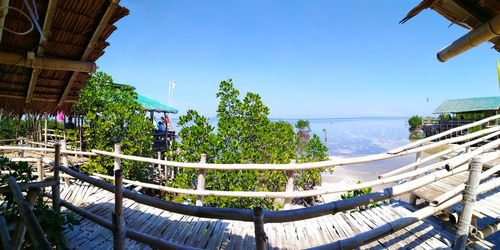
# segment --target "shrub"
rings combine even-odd
[[[415,115],[411,117],[410,117],[408,121],[409,126],[412,128],[418,128],[422,126],[423,122],[422,123],[422,118],[419,116]]]
[[[85,122],[83,125],[83,139],[86,143],[86,148],[113,151],[115,143],[120,143],[124,154],[152,157],[152,135],[153,125],[146,117],[144,109],[141,104],[137,102],[137,95],[135,91],[131,86],[125,85],[118,87],[110,76],[103,72],[97,72],[90,77],[85,87],[80,93],[80,100],[74,108],[79,113],[85,114]],[[95,172],[107,174],[111,174],[113,167],[113,158],[102,156],[92,157],[89,163],[84,166],[84,170],[89,173]],[[145,179],[148,175],[149,164],[128,161],[124,161],[121,165],[126,178],[133,179]]]
[[[175,161],[195,162],[199,161],[201,153],[207,153],[207,163],[233,163],[237,164],[254,163],[289,163],[293,158],[303,162],[327,160],[326,149],[317,135],[307,143],[303,154],[298,153],[298,139],[291,124],[283,121],[271,122],[268,117],[270,109],[263,104],[259,95],[254,93],[247,93],[243,99],[239,99],[239,91],[233,87],[232,80],[220,82],[219,91],[216,98],[219,98],[217,131],[209,123],[207,118],[200,115],[195,110],[189,110],[186,115],[181,116],[178,125],[182,127],[178,134],[182,141],[174,145],[175,150],[170,155]],[[230,171],[208,170],[206,174],[206,188],[210,190],[249,191],[284,191],[286,184],[286,176],[284,171]],[[264,199],[208,196],[203,200],[207,206],[247,208],[259,206],[271,209],[275,208],[272,199]],[[173,187],[195,189],[197,180],[197,170],[184,169],[181,173],[177,174],[171,184]],[[300,189],[306,189],[309,185],[320,184],[320,170],[312,171],[298,171],[296,186]],[[172,194],[167,198],[180,202],[190,201],[192,204],[196,198],[192,196],[176,196]]]

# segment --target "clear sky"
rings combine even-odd
[[[232,78],[242,93],[249,91],[259,93],[274,118],[320,118],[335,117],[428,115],[441,101],[448,99],[499,95],[496,62],[499,54],[490,48],[492,44],[484,44],[445,63],[438,62],[436,58],[437,51],[467,32],[461,27],[454,25],[432,10],[425,10],[405,24],[398,23],[419,0],[360,0],[356,1],[306,0],[170,0],[130,0],[121,2],[131,13],[116,24],[118,28],[108,40],[111,44],[98,62],[100,69],[112,75],[115,81],[134,85],[139,93],[167,104],[169,80],[176,80],[173,104],[183,115],[187,109],[195,109],[206,116],[214,116],[217,108],[216,94],[220,80]]]

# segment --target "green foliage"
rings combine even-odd
[[[308,131],[308,133],[311,129],[310,128],[310,122],[307,120],[302,119],[298,120],[295,124],[295,128],[296,128],[300,131]]]
[[[137,95],[134,89],[126,84],[119,87],[115,84],[110,76],[103,72],[97,72],[90,77],[85,87],[80,93],[80,100],[74,108],[79,113],[85,113],[85,122],[83,125],[84,132],[83,136],[86,143],[86,148],[113,151],[115,142],[121,144],[123,154],[135,155],[149,157],[153,156],[152,151],[152,135],[153,125],[146,117],[144,109],[141,104],[137,102]],[[122,168],[127,179],[145,179],[148,175],[149,164],[126,161],[122,161]],[[109,157],[98,156],[91,159],[84,169],[87,172],[97,172],[107,174],[111,174],[113,167],[113,159]]]
[[[39,220],[39,222],[44,231],[49,242],[58,249],[64,249],[66,241],[63,232],[65,226],[72,227],[72,225],[77,223],[70,213],[65,217],[55,211],[49,206],[43,203],[42,197],[40,195],[33,209],[34,214]],[[14,177],[18,183],[29,183],[36,179],[36,176],[32,176],[32,170],[27,162],[11,162],[6,158],[0,158],[0,169],[3,173],[0,173],[0,185],[7,185],[7,181],[10,176]],[[1,195],[1,200],[5,201],[3,206],[0,207],[0,215],[5,217],[8,223],[9,222],[19,221],[19,212],[13,198],[13,194],[9,192]],[[29,249],[32,245],[29,241],[29,237],[27,237],[23,248]]]
[[[422,118],[419,116],[415,115],[411,117],[410,117],[408,121],[409,126],[412,128],[418,128],[422,126],[423,122],[422,123]]]
[[[26,122],[21,120],[22,121],[20,121],[14,117],[5,115],[1,115],[0,118],[0,139],[14,139],[18,137],[16,136],[23,135],[26,133]]]
[[[366,187],[368,188],[365,188],[349,191],[348,192],[341,195],[341,199],[344,200],[344,199],[348,199],[364,195],[368,194],[372,192],[372,188],[370,187]],[[367,205],[358,207],[357,209],[360,210],[368,209],[368,208],[379,205],[379,202],[374,202]],[[361,183],[359,180],[357,183]]]
[[[239,98],[239,92],[233,85],[232,80],[221,82],[217,96],[219,103],[217,113],[218,121],[216,134],[214,127],[209,124],[209,120],[193,110],[189,110],[186,115],[181,116],[178,125],[182,127],[178,134],[182,141],[174,145],[175,150],[169,156],[176,161],[195,162],[199,161],[201,154],[206,153],[208,163],[242,164],[249,163],[289,163],[293,158],[304,162],[325,160],[327,148],[323,145],[317,136],[309,141],[304,154],[300,156],[297,151],[298,141],[292,125],[283,121],[271,122],[268,117],[270,109],[263,104],[259,95],[254,93],[247,93],[243,99]],[[286,183],[286,177],[284,171],[230,171],[208,170],[206,174],[206,189],[211,190],[246,191],[284,191]],[[247,208],[255,206],[261,206],[270,209],[275,208],[272,199],[261,199],[209,196],[204,199],[205,204],[209,206]],[[170,185],[181,188],[195,189],[197,180],[197,171],[185,169],[175,176]],[[319,171],[301,171],[296,177],[301,180],[297,187],[303,190],[307,187],[306,183],[319,183],[320,179]],[[176,196],[172,195],[168,199],[180,202],[194,202],[195,196]]]
[[[483,129],[481,125],[478,125],[467,129],[468,131],[468,133],[473,133],[479,131]]]

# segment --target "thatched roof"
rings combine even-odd
[[[452,0],[454,1],[446,0],[424,0],[408,13],[406,17],[400,22],[403,23],[415,16],[423,10],[429,8],[435,11],[455,24],[471,30],[478,28],[482,24],[486,24],[496,16],[500,14],[500,1],[496,0]],[[500,36],[495,32],[491,36],[488,40],[493,43],[493,47],[498,51],[500,51]],[[498,29],[493,27],[493,30]],[[472,44],[475,46],[478,44]]]
[[[104,50],[109,44],[106,40],[117,28],[112,24],[128,14],[128,10],[118,5],[119,0],[94,0],[90,1],[72,0],[49,0],[35,1],[13,0],[0,0],[0,5],[7,3],[9,7],[6,17],[0,8],[0,26],[12,30],[21,32],[29,29],[31,25],[29,19],[14,8],[18,9],[30,16],[30,11],[25,2],[29,3],[33,13],[38,16],[38,30],[36,24],[31,32],[25,35],[19,35],[0,28],[0,107],[6,111],[20,113],[26,112],[43,113],[54,113],[58,111],[70,112],[72,106],[77,100],[80,91],[84,86],[89,72],[95,71],[95,61],[104,54]],[[41,37],[39,30],[42,30],[45,40]],[[32,2],[36,2],[36,11],[33,7]],[[33,52],[30,56],[28,52]]]

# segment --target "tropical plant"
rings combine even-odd
[[[410,130],[415,130],[420,129],[423,123],[422,118],[419,116],[415,115],[411,117],[410,117],[408,121],[409,127],[410,125]]]
[[[114,83],[112,77],[103,72],[97,72],[92,75],[88,81],[85,87],[80,93],[79,102],[74,106],[76,112],[85,114],[85,122],[83,125],[83,138],[86,144],[86,148],[113,151],[116,143],[121,144],[121,151],[125,154],[149,157],[153,156],[152,153],[152,135],[153,125],[146,117],[144,109],[141,104],[137,101],[137,95],[133,87],[126,85],[118,85]],[[133,179],[145,179],[148,175],[149,164],[125,161],[121,164],[125,177]],[[91,159],[83,168],[87,172],[97,172],[107,174],[111,174],[113,167],[113,159],[102,156],[98,156]]]
[[[16,119],[15,117],[8,115],[1,115],[0,118],[0,139],[14,139],[18,136],[26,133],[26,122],[22,120]]]
[[[372,192],[372,188],[371,187],[367,187],[365,188],[348,191],[347,193],[341,194],[341,198],[342,200],[356,197],[368,194]],[[358,210],[364,210],[372,207],[377,206],[381,203],[378,202],[373,202],[369,204],[357,207]],[[357,184],[360,184],[361,182],[362,181],[357,181]]]
[[[327,148],[323,145],[317,136],[313,138],[305,149],[305,153],[299,156],[297,150],[298,141],[292,125],[283,121],[271,122],[268,117],[270,109],[263,104],[259,95],[254,93],[247,93],[243,99],[239,98],[239,92],[233,85],[233,81],[221,81],[217,95],[219,102],[217,113],[218,122],[216,131],[207,118],[200,115],[195,110],[189,110],[186,115],[180,116],[178,124],[181,128],[178,134],[181,139],[179,143],[174,144],[174,151],[169,154],[172,159],[178,161],[194,162],[199,161],[201,153],[207,153],[207,163],[289,163],[293,159],[298,159],[303,162],[325,160]],[[206,174],[206,188],[210,190],[251,191],[284,191],[286,180],[285,173],[281,171],[230,171],[208,170]],[[277,208],[271,199],[262,199],[208,196],[204,200],[205,204],[209,206],[249,208],[255,206],[261,206],[270,209]],[[196,187],[197,177],[197,171],[186,169],[176,175],[170,184],[175,187],[192,189]],[[320,178],[319,171],[300,171],[297,175],[297,188],[302,189],[307,188],[307,183],[319,184]],[[166,198],[181,202],[192,202],[196,199],[192,196],[177,196],[171,194]]]

